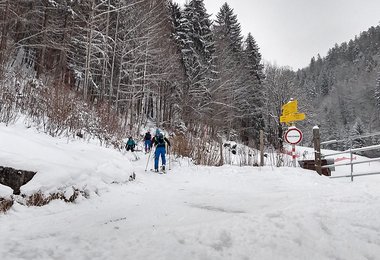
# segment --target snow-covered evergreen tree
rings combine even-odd
[[[179,57],[178,64],[176,73],[177,79],[174,84],[175,86],[172,90],[171,96],[174,97],[171,104],[173,113],[173,125],[179,126],[183,126],[184,124],[182,117],[183,111],[183,98],[185,97],[183,85],[185,81],[185,70],[183,62],[182,54],[182,50],[185,42],[186,36],[181,25],[182,17],[182,11],[179,5],[175,2],[169,1],[168,6],[172,32],[170,37],[173,38],[176,44],[176,51]]]
[[[362,121],[360,118],[357,118],[353,127],[351,131],[351,136],[353,137],[357,137],[362,135],[366,132]],[[365,145],[365,140],[362,138],[354,138],[356,139],[352,139],[352,148],[357,148],[364,147]]]
[[[265,76],[263,72],[264,68],[263,64],[261,62],[261,55],[259,51],[259,48],[254,38],[251,33],[249,33],[246,40],[245,41],[245,47],[244,51],[246,56],[246,63],[247,61],[246,67],[251,74],[255,77],[257,81],[261,84]]]
[[[224,4],[218,13],[213,30],[215,41],[215,67],[218,72],[217,77],[210,86],[210,90],[212,101],[211,111],[218,111],[218,113],[213,115],[212,118],[218,126],[218,130],[224,133],[229,138],[232,129],[236,130],[240,127],[238,117],[244,113],[239,105],[245,97],[245,93],[242,90],[244,87],[242,83],[244,78],[244,69],[242,59],[242,36],[240,30],[240,25],[237,20],[237,18],[228,4]]]
[[[242,47],[242,40],[243,38],[241,34],[241,27],[237,19],[237,15],[235,14],[234,13],[232,8],[226,3],[225,2],[216,16],[216,25],[217,29],[222,37],[225,37],[229,39],[231,46],[233,51],[238,52],[240,52]]]
[[[375,103],[378,110],[380,113],[380,73],[376,83],[375,90]]]
[[[243,52],[245,67],[246,74],[245,85],[245,100],[249,106],[249,110],[248,110],[243,122],[244,126],[251,129],[249,134],[253,135],[257,141],[259,137],[259,131],[264,128],[264,119],[263,110],[265,102],[265,97],[263,83],[265,76],[263,71],[264,67],[261,61],[261,55],[257,44],[251,33],[249,33],[246,40],[244,45]]]
[[[185,7],[183,13],[179,30],[180,34],[183,62],[186,74],[186,88],[182,94],[185,116],[189,121],[193,117],[189,117],[189,115],[194,113],[200,115],[207,110],[207,105],[209,98],[208,85],[212,82],[213,68],[213,55],[215,50],[212,32],[211,31],[211,22],[205,8],[203,0],[191,0]]]
[[[168,7],[170,14],[170,20],[172,24],[172,28],[173,32],[172,37],[180,43],[181,36],[183,36],[183,33],[180,31],[181,27],[181,19],[182,15],[181,10],[178,4],[174,2],[170,1],[169,0]]]
[[[324,73],[321,73],[319,79],[318,78],[318,83],[320,90],[321,96],[327,96],[329,93],[329,86],[328,77],[326,72],[322,72]]]

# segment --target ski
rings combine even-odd
[[[153,170],[155,169],[150,169],[150,171],[155,173],[162,174],[166,174],[166,171],[161,170],[157,171]]]

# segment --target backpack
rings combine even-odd
[[[157,145],[160,146],[164,145],[165,143],[164,137],[162,133],[160,133],[157,138]]]

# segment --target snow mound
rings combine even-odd
[[[0,184],[0,198],[8,198],[12,195],[13,191],[12,189],[6,186]]]
[[[3,166],[38,172],[31,181],[25,185],[21,187],[21,194],[29,195],[39,192],[46,194],[61,191],[72,190],[72,187],[81,190],[85,190],[90,194],[94,192],[97,193],[107,190],[110,183],[116,183],[127,182],[134,170],[129,157],[114,149],[102,147],[95,143],[88,143],[82,140],[73,140],[65,138],[54,138],[42,133],[37,132],[37,130],[32,128],[27,129],[21,122],[15,125],[6,127],[4,124],[0,124],[0,160]],[[2,185],[1,193],[7,194],[6,190]]]

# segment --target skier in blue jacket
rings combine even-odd
[[[157,131],[155,136],[153,137],[152,142],[153,144],[156,148],[155,152],[154,169],[157,173],[158,171],[159,158],[161,155],[162,165],[162,170],[165,171],[166,161],[165,154],[166,156],[166,143],[170,148],[170,144],[171,145],[169,141],[162,133]]]

